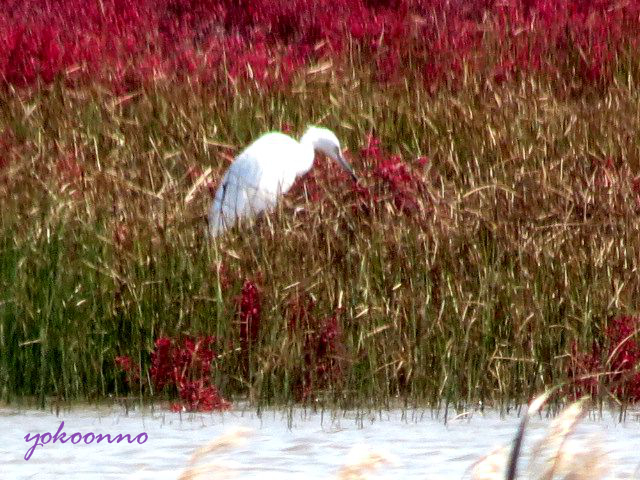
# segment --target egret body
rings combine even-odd
[[[209,228],[211,236],[216,236],[232,226],[241,218],[254,216],[263,211],[275,207],[279,197],[290,189],[298,177],[303,175],[312,168],[316,150],[337,161],[355,180],[355,175],[351,167],[343,157],[339,141],[334,133],[328,129],[317,127],[309,127],[299,141],[279,132],[272,132],[262,135],[237,156],[222,177],[209,212]]]

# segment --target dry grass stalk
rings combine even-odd
[[[339,471],[336,478],[339,480],[363,480],[367,478],[367,473],[374,471],[384,464],[389,464],[393,463],[392,458],[387,454],[367,448],[366,446],[357,445],[352,448],[349,454],[349,458],[347,462]]]
[[[235,448],[245,443],[246,439],[250,436],[253,430],[243,427],[236,427],[196,450],[192,456],[187,467],[179,477],[179,480],[193,480],[201,478],[211,478],[212,473],[215,473],[215,478],[231,478],[232,474],[228,466],[218,463],[210,463],[203,465],[198,465],[199,462],[210,453]]]
[[[472,480],[495,480],[504,478],[504,473],[506,469],[511,447],[507,445],[496,448],[473,464],[471,468],[471,476]]]
[[[513,480],[516,478],[517,470],[517,465],[522,447],[525,432],[529,418],[540,410],[549,397],[553,390],[547,390],[546,392],[532,400],[520,423],[519,428],[513,443],[509,460],[507,465],[506,476],[507,480]]]
[[[555,478],[572,478],[595,479],[603,478],[608,471],[606,457],[595,438],[589,438],[588,446],[581,444],[584,442],[571,442],[569,438],[587,412],[586,406],[587,402],[583,399],[567,407],[551,424],[546,435],[532,447],[532,456],[529,467],[532,477],[542,480],[551,480]]]
[[[568,439],[586,413],[586,401],[580,400],[567,407],[550,425],[547,434],[531,448],[531,456],[528,466],[528,478],[543,480],[552,480],[553,478],[594,480],[604,478],[608,471],[608,461],[596,438],[591,437],[583,442],[569,442]],[[517,468],[527,424],[530,417],[539,411],[548,398],[551,390],[532,401],[521,422],[512,446],[504,446],[496,449],[472,465],[471,476],[472,480],[494,480],[506,478],[512,480],[516,478]]]
[[[606,454],[602,449],[599,439],[595,436],[590,436],[581,442],[569,441],[565,443],[554,461],[554,465],[555,469],[553,478],[561,478],[565,480],[593,480],[605,478],[608,474],[610,469],[610,465]]]

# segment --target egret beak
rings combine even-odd
[[[338,150],[337,155],[337,160],[340,165],[344,168],[344,170],[348,172],[356,184],[358,181],[358,179],[354,172],[352,167],[351,166],[346,160],[342,154],[342,152]]]

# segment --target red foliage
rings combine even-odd
[[[221,396],[217,388],[209,383],[207,378],[202,378],[195,380],[186,380],[181,382],[178,386],[179,394],[183,402],[181,403],[173,403],[171,406],[172,411],[194,411],[205,412],[217,410],[226,410],[230,408],[231,404]]]
[[[261,314],[260,293],[255,283],[247,279],[243,286],[240,297],[237,299],[241,346],[243,351],[247,350],[249,346],[256,342],[259,334]]]
[[[597,395],[601,385],[620,399],[625,399],[633,402],[640,401],[640,342],[639,338],[640,324],[640,317],[626,316],[618,316],[611,321],[606,331],[605,341],[603,346],[594,343],[590,352],[579,352],[576,345],[572,345],[572,361],[569,374],[574,381],[575,392],[579,395],[586,394]]]
[[[162,337],[156,340],[154,350],[151,355],[151,366],[148,372],[157,391],[161,391],[168,386],[174,386],[183,402],[172,404],[172,410],[181,411],[201,411],[224,410],[230,408],[231,404],[222,397],[216,387],[211,384],[210,376],[211,372],[211,363],[216,355],[212,348],[216,338],[212,336],[201,337],[197,339],[186,336],[179,342],[167,337]],[[116,362],[123,370],[128,371],[132,368],[129,357],[116,357]]]
[[[338,357],[343,356],[342,331],[338,317],[338,313],[323,319],[319,324],[315,333],[308,335],[305,344],[305,362],[309,364],[315,363],[316,379],[322,383],[326,383],[337,379],[341,372],[340,366]]]
[[[576,396],[579,397],[584,395],[597,396],[599,389],[599,374],[603,371],[601,363],[602,353],[600,347],[594,343],[590,352],[582,352],[578,350],[578,345],[574,342],[571,346],[571,365],[569,369],[569,373],[573,383],[573,390]]]
[[[426,157],[418,157],[413,168],[398,155],[391,155],[383,149],[378,138],[371,134],[367,136],[366,146],[360,150],[361,156],[371,167],[356,169],[359,180],[355,182],[347,180],[345,184],[351,188],[344,191],[342,203],[350,206],[356,215],[369,215],[383,202],[392,201],[397,211],[406,215],[417,215],[425,210],[426,184],[420,169],[425,167],[430,160]],[[318,162],[310,173],[298,179],[287,194],[293,196],[302,194],[303,190],[311,203],[320,203],[326,200],[324,185],[328,185],[344,181],[337,176],[346,176],[344,170],[338,167],[332,162]],[[331,201],[326,204],[327,208],[334,208],[335,202]],[[349,163],[357,165],[353,160],[348,159]]]
[[[122,370],[127,371],[131,370],[133,364],[131,358],[128,356],[116,356],[115,358],[115,362]]]
[[[289,304],[288,327],[292,334],[298,332],[303,335],[303,344],[304,366],[297,393],[300,400],[305,401],[318,390],[340,381],[343,374],[342,366],[345,355],[345,350],[338,313],[326,318],[319,320],[313,316],[312,311],[315,304],[309,296],[298,296]]]
[[[361,151],[362,156],[366,158],[378,159],[382,154],[381,143],[379,139],[372,134],[368,134],[366,138],[366,145]]]
[[[58,75],[69,83],[96,79],[109,84],[117,91],[130,90],[155,79],[188,77],[196,83],[230,79],[271,87],[289,84],[299,70],[329,56],[338,64],[345,61],[354,48],[365,54],[379,82],[393,81],[407,76],[420,77],[434,91],[444,85],[456,87],[467,72],[501,82],[529,72],[557,75],[590,85],[602,85],[610,82],[618,61],[640,45],[639,2],[569,0],[561,2],[554,0],[478,0],[447,2],[436,0],[168,0],[103,0],[97,3],[78,0],[5,1],[0,12],[0,76],[6,85],[20,86],[52,82]]]
[[[172,349],[172,340],[167,337],[161,337],[155,341],[155,348],[151,355],[151,360],[150,375],[156,389],[158,390],[162,390],[166,384],[172,380],[177,372],[173,366],[175,349]]]
[[[374,172],[374,176],[386,183],[393,197],[394,203],[397,209],[406,213],[412,213],[418,211],[420,207],[417,200],[417,196],[422,193],[421,191],[422,181],[413,174],[399,156],[395,155],[379,162],[376,166]]]
[[[132,359],[128,356],[115,356],[115,362],[118,367],[126,373],[126,380],[129,385],[134,385],[138,383],[140,379],[140,368],[138,365],[134,365]]]
[[[51,82],[62,67],[62,56],[58,38],[58,31],[51,26],[43,22],[43,23],[28,25],[22,24],[7,32],[3,42],[6,49],[6,66],[3,73],[6,82],[18,86],[30,84],[40,79],[47,83]]]
[[[382,199],[391,198],[397,210],[405,214],[416,214],[422,210],[424,202],[420,201],[425,197],[426,185],[422,177],[397,155],[389,155],[381,148],[379,139],[370,134],[367,139],[367,145],[361,151],[363,157],[374,165],[369,179],[373,184],[370,188],[365,188],[360,184],[354,185],[353,190],[357,200],[356,206],[362,211],[369,211],[368,206],[373,202],[378,202]],[[420,157],[416,163],[422,168],[427,162],[427,157]]]

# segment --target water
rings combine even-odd
[[[226,469],[236,473],[230,478],[317,479],[335,478],[354,448],[376,450],[392,458],[393,463],[381,466],[371,479],[434,479],[469,478],[468,469],[479,458],[501,444],[511,443],[519,419],[514,415],[501,418],[496,412],[480,413],[443,422],[443,418],[430,411],[394,411],[377,413],[288,411],[264,411],[259,417],[254,410],[207,414],[182,414],[147,410],[125,412],[121,407],[84,408],[55,414],[41,411],[0,409],[0,430],[3,434],[0,449],[0,477],[11,479],[39,479],[62,478],[93,479],[177,479],[195,450],[236,426],[248,427],[253,431],[243,446],[209,455],[204,463],[224,463]],[[596,434],[614,467],[610,478],[640,478],[640,415],[631,415],[621,424],[612,413],[598,417],[590,416],[583,421],[572,437],[585,440]],[[24,435],[57,431],[62,420],[67,437],[74,433],[129,434],[133,437],[145,431],[149,438],[141,444],[128,442],[91,444],[51,443],[36,448],[28,462],[22,457],[34,442],[26,443]],[[551,420],[535,416],[527,433],[528,445],[541,436]],[[218,474],[206,478],[224,478]]]

